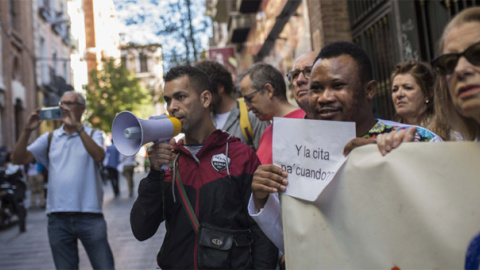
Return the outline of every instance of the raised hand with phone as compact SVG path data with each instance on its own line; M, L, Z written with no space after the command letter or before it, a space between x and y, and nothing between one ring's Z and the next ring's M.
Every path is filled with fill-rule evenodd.
M47 107L40 109L39 113L41 121L42 120L46 120L59 119L63 118L63 113L61 108L57 106L58 107Z

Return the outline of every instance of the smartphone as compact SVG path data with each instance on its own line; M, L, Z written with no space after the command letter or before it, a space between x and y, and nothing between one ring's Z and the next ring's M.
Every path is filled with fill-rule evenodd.
M59 119L63 118L63 113L61 108L57 106L58 107L49 107L43 108L39 111L40 119L42 120L46 120Z

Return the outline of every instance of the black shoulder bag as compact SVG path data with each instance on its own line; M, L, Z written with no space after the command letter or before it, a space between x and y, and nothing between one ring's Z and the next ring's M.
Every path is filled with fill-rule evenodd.
M173 166L175 171L173 178L179 190L182 204L194 231L198 238L198 246L197 263L199 269L249 269L253 267L253 263L251 253L251 247L253 240L250 229L242 230L233 230L219 227L206 223L200 225L186 193L179 173L178 166Z

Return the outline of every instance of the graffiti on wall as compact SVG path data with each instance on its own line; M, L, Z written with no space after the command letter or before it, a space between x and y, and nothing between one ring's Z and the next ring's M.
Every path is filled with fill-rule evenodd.
M402 50L403 61L409 61L413 60L418 61L419 59L419 55L417 50L415 50L409 37L409 36L413 34L414 29L414 25L411 19L408 19L407 21L401 24Z

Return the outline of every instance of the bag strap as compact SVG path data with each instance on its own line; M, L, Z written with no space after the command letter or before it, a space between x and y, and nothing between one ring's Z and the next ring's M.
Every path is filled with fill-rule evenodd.
M48 138L47 149L47 160L49 163L49 154L51 143L53 136L53 131L49 132Z
M194 210L187 195L183 184L180 175L179 170L177 165L176 167L176 162L174 162L174 166L173 166L175 171L174 180L178 188L180 194L181 200L181 202L189 220L192 227L196 235L198 233L200 226ZM175 159L175 161L178 156L178 153Z
M246 104L243 97L237 99L239 105L240 117L240 124L241 130L245 138L248 140L249 144L253 146L253 130L248 116L248 112Z

